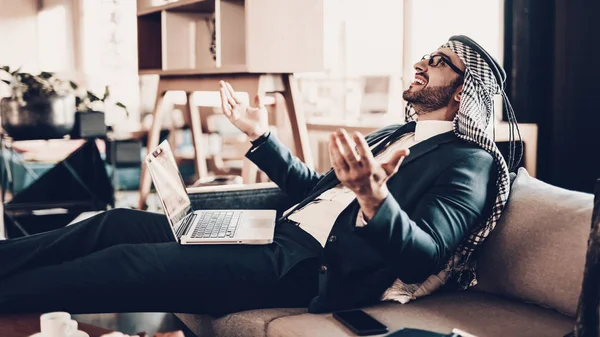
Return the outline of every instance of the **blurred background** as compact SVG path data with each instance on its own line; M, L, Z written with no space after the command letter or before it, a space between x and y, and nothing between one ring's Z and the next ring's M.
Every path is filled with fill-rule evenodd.
M141 158L146 154L149 132L159 115L160 138L173 141L182 175L188 185L267 181L260 173L251 179L242 178L248 141L227 123L220 111L218 93L206 90L196 91L189 98L201 117L200 141L204 155L199 160L193 140L185 90L169 90L157 108L157 86L165 74L171 76L242 72L293 73L297 87L297 111L303 115L311 161L320 173L330 168L326 148L327 134L340 127L368 131L403 120L402 92L414 78L413 64L445 42L452 35L464 33L477 41L504 65L508 75L506 90L520 124L526 153L521 164L540 180L565 188L590 192L600 172L598 127L600 123L598 100L600 88L598 1L569 0L324 0L301 3L269 1L203 0L0 0L0 67L10 70L0 74L0 97L14 98L13 72L32 74L48 73L76 84L77 101L87 110L103 112L100 135L28 136L18 140L5 130L4 135L13 139L3 151L3 166L11 165L10 185L3 186L11 195L24 190L92 137L108 173L107 177L117 194L131 190L131 199L116 197L130 207L136 207L141 172ZM269 94L267 100L272 128L297 154L298 148L284 95ZM509 131L501 102L497 102L496 120L491 129L504 153ZM286 57L277 69L260 68L258 59L279 58L279 49L297 49L295 57ZM302 26L308 39L293 40L301 33L277 33L277 24ZM229 50L245 50L247 65L227 65L237 56ZM188 34L176 27L193 27L197 30ZM201 54L212 55L213 60L200 60ZM270 46L262 53L252 50Z

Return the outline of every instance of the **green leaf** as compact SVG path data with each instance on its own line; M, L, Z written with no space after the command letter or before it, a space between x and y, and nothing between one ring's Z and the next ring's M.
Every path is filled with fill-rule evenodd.
M78 85L74 82L73 81L69 81L70 85L73 90L77 90L78 89Z
M124 104L120 102L116 102L115 104L119 107L123 108L125 111L127 116L129 116L129 112L127 108Z
M0 70L2 70L8 73L10 73L10 67L8 66L4 66L0 68Z
M100 99L99 97L94 94L90 91L87 91L87 94L91 102L99 101Z
M109 87L108 85L106 86L105 87L104 97L102 99L103 103L110 95Z
M54 76L54 74L50 72L44 72L46 71L42 72L41 72L39 76L44 79L49 79Z
M10 86L11 84L11 82L7 80L2 79L2 83L3 82Z
M17 74L18 74L22 67L17 68L15 71L14 71L10 74L13 75L13 76Z

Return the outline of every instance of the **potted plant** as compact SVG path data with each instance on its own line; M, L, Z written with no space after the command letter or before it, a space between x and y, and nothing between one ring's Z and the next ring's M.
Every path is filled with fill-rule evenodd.
M45 72L35 75L23 72L18 69L12 70L7 66L3 66L0 70L6 77L1 80L11 88L11 96L3 98L0 102L0 113L2 127L14 140L61 138L71 132L74 123L75 113L75 99L73 83L61 79L53 73Z
M101 137L106 134L105 113L107 104L109 103L110 93L109 87L105 85L105 90L102 98L90 91L82 91L82 94L76 97L76 104L77 110L75 114L75 123L73 129L72 136L78 138L84 138ZM114 102L115 105L123 109L128 116L129 114L126 106L120 102ZM74 83L72 83L74 89L77 90L78 86Z

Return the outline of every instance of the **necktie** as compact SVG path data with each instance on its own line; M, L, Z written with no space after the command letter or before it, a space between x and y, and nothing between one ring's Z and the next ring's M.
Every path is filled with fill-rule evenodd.
M297 210L305 206L327 190L339 184L339 181L331 169L319 182L308 196L294 207L283 215L279 220L283 220ZM415 132L416 126L416 122L410 122L403 125L389 135L384 137L372 150L373 157L377 155L391 143L395 141L405 134ZM375 144L378 140L374 140ZM322 187L327 186L327 189Z
M380 142L371 150L374 157L387 147L389 144L394 142L402 136L408 133L414 133L416 128L416 122L410 122L405 124L396 130L382 141Z

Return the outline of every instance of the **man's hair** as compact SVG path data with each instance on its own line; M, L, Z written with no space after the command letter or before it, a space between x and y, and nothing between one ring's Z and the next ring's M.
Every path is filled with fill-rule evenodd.
M460 85L464 84L464 76L459 74L458 73L458 77L453 80L450 85L453 91L457 89Z

